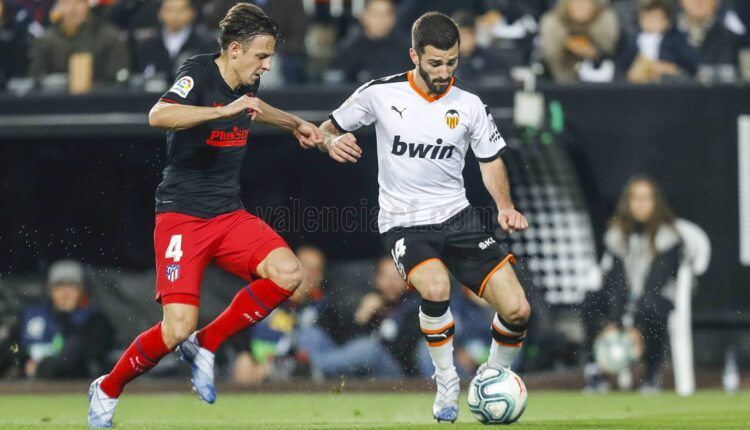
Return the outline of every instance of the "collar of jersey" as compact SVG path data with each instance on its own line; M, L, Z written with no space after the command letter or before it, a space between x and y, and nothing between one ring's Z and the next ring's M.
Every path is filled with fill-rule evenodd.
M450 82L444 93L437 96L431 96L422 91L416 84L413 77L413 71L408 71L407 74L408 81L411 87L417 94L430 103L434 102L446 96L450 91L454 82L455 78L452 77Z
M235 89L231 88L224 78L221 74L221 70L215 60L221 55L220 51L219 53L210 54L211 58L212 70L214 71L215 75L223 88L231 93L243 95L249 92L253 87L251 86L240 86Z

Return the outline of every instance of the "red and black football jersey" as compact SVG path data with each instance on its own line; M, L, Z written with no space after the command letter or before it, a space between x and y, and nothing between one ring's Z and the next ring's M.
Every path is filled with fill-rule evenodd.
M156 213L176 212L204 218L211 218L241 208L239 174L250 130L251 120L245 113L235 117L211 121L189 129L167 132L167 164L163 172L163 178L156 191ZM221 75L215 60L219 54L193 56L182 64L174 84L160 99L164 102L195 106L215 107L229 104L245 94L257 94L259 81L251 87L230 88Z

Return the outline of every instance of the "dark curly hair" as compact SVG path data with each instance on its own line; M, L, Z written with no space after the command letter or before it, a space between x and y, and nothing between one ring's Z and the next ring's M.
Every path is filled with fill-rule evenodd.
M278 24L271 18L258 6L248 3L237 3L228 11L226 15L219 24L220 32L219 40L222 50L226 50L232 42L237 42L243 45L247 44L253 37L261 35L267 35L272 37L277 40L281 39Z
M448 16L438 12L428 12L419 17L414 23L412 27L412 47L419 55L423 54L426 46L432 46L441 50L447 50L453 47L456 43L460 43L459 31L455 22Z

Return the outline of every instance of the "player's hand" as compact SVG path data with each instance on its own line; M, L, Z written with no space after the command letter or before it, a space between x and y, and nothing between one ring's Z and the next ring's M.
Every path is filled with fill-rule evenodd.
M565 41L565 47L572 53L577 56L587 59L595 59L599 53L595 46L587 36L569 36Z
M323 133L318 127L306 121L302 121L293 132L294 137L299 141L301 148L306 149L315 148L323 142Z
M357 144L356 138L352 133L347 133L332 139L326 143L328 152L331 158L340 163L348 163L346 162L356 163L361 156L362 152L361 148Z
M525 216L513 208L498 209L498 221L502 229L508 233L512 233L518 231L525 231L528 227L528 222Z
M384 306L384 302L381 296L376 293L369 293L363 297L358 308L355 313L354 318L355 322L360 325L364 325L368 323L377 312Z
M261 106L261 100L255 96L244 95L233 102L225 106L218 107L221 117L226 118L231 118L243 113L249 116L253 121L258 113L264 113L260 106Z

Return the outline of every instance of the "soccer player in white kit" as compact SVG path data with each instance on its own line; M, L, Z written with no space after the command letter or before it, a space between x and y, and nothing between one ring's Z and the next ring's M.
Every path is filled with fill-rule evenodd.
M499 225L508 233L528 228L527 219L514 208L510 197L508 176L501 155L506 146L488 109L477 96L457 87L453 77L458 64L460 38L456 24L445 15L431 11L417 19L412 28L412 48L408 51L415 67L409 72L372 81L362 86L323 123L324 141L319 147L338 162L356 162L362 152L351 131L375 123L379 172L379 229L385 246L408 285L418 291L422 297L419 320L435 369L437 392L432 412L435 420L454 422L458 415L459 380L453 361L454 322L449 306L449 271L463 284L492 305L497 312L491 325L493 338L488 361L480 367L508 368L523 344L530 310L524 291L512 268L515 259L500 237L496 237L467 201L462 174L465 157L470 147L479 162L484 184L497 206Z

